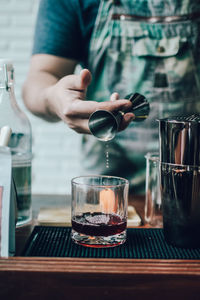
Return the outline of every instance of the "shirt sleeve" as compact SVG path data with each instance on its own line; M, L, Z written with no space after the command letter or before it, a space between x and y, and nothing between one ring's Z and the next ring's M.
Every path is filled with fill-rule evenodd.
M82 35L77 12L77 7L75 4L75 0L61 0L57 1L53 0L41 0L39 7L36 24L34 38L32 54L49 54L80 61L82 60L82 53L81 49L82 45Z

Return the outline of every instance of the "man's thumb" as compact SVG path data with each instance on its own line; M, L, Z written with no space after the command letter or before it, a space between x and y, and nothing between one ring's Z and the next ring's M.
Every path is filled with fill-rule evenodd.
M83 69L83 71L82 69L80 73L81 79L81 85L82 89L86 89L90 83L92 79L92 77L91 72L87 69Z

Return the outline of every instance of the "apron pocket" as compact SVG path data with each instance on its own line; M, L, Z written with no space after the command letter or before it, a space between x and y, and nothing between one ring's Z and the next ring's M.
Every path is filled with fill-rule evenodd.
M168 38L164 38L159 40L150 38L149 37L145 37L133 41L132 54L134 56L146 56L161 57L161 58L173 56L177 55L179 51L181 43L180 42L180 38L178 37Z
M111 37L109 48L107 49L106 56L106 82L109 92L111 93L115 91L119 93L120 97L124 97L126 93L137 92L146 95L153 95L161 92L161 89L167 89L168 93L172 95L171 98L195 95L200 94L199 83L199 76L197 68L198 63L195 59L195 48L192 44L189 38L176 36L169 37L155 38L146 35L146 29L142 36L130 36L126 37L121 35Z

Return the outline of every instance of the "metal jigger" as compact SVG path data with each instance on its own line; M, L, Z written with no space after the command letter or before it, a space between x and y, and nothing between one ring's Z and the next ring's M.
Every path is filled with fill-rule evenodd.
M135 117L134 122L144 121L148 116L149 114L150 108L149 104L144 96L138 93L133 93L135 94L130 94L125 97L125 99L127 99L132 102L132 107L129 109L121 111L114 112L110 112L106 110L98 110L91 114L90 118L89 119L89 128L92 134L93 135L98 139L104 141L108 141L114 138L119 129L120 124L123 116L125 113L130 112L134 113Z

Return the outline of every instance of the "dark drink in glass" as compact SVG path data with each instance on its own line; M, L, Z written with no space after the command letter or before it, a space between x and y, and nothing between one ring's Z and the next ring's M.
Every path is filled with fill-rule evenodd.
M124 220L118 215L113 214L97 213L99 212L92 213L88 212L78 216L76 216L72 218L72 229L82 234L84 234L92 236L104 236L106 237L112 235L118 234L122 232L126 229L126 224L127 224L126 220Z
M127 213L128 199L128 181L125 179L112 176L94 175L92 176L82 176L72 179L72 227L71 238L76 243L83 246L99 248L108 247L113 247L122 244L126 241Z
M114 246L122 243L122 236L124 241L124 235L126 235L126 228L127 224L127 220L118 215L114 214L107 214L99 212L91 213L87 212L80 215L74 216L72 219L72 233L75 235L79 235L85 239L86 238L91 241L96 239L100 241L107 238L107 240L115 240ZM97 244L95 247L99 247Z

